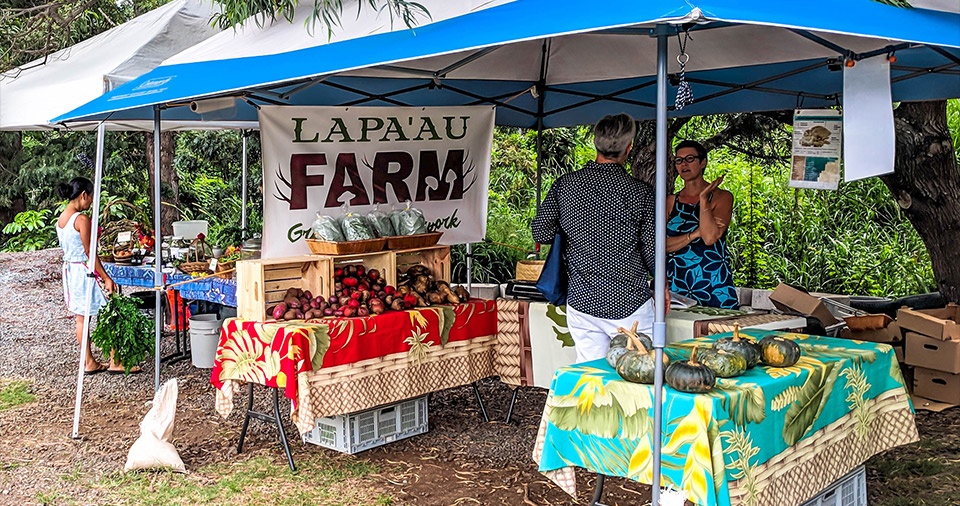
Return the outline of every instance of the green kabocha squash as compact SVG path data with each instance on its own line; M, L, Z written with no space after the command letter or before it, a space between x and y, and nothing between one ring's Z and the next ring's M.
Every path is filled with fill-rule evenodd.
M615 368L618 373L624 380L635 383L652 384L654 381L656 368L655 357L655 352L652 348L648 350L634 332L622 328L618 331L627 335L629 340L626 348L617 361ZM670 360L664 354L663 359L665 365Z
M627 333L619 332L611 338L610 347L606 355L606 360L611 367L616 368L617 361L622 356L630 341L630 337ZM629 332L637 338L643 345L646 350L653 350L652 340L644 334L635 332L639 322L634 322Z
M793 341L779 336L769 335L760 340L759 344L762 355L761 359L764 364L775 367L789 367L797 363L800 357L801 353L799 345Z
M669 386L681 392L694 393L702 393L710 391L714 387L716 380L716 375L714 371L705 365L698 362L697 358L698 348L694 347L689 361L677 362L671 363L666 369L664 375L664 379Z
M747 362L745 357L738 352L732 351L712 349L700 350L698 357L699 361L714 371L717 377L726 378L739 376L747 370Z
M739 330L739 326L735 325L732 337L727 337L719 339L715 341L713 347L718 350L724 350L730 352L741 354L746 360L748 369L753 367L760 362L760 349L756 342L749 338L740 336Z

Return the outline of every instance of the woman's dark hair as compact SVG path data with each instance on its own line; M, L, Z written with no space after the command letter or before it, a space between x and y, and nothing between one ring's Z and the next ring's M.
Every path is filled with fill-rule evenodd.
M694 148L697 152L697 156L702 160L707 160L707 151L702 144L696 141L690 140L684 140L677 144L674 153L678 152L681 148Z
M76 177L67 183L59 183L57 190L59 195L63 198L70 200L72 200L78 197L85 192L90 195L92 195L94 190L93 182L84 177Z

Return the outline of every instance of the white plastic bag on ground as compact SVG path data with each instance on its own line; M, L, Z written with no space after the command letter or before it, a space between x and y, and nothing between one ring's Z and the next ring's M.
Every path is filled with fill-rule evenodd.
M125 471L154 468L167 468L179 472L185 472L185 467L176 449L169 441L171 437L175 420L178 391L178 384L175 378L164 383L155 395L152 406L140 424L141 435L134 443L129 451L126 463L124 467Z

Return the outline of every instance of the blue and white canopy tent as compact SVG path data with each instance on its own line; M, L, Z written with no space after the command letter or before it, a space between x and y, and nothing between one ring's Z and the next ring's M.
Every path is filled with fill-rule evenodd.
M664 341L665 219L667 144L666 117L831 106L842 103L843 66L865 59L897 57L890 67L892 98L899 101L960 97L960 12L946 0L925 0L933 9L903 9L868 0L667 0L640 2L633 0L518 0L424 26L412 31L398 31L273 54L180 61L166 65L53 121L66 122L120 117L186 105L190 100L236 96L254 107L237 107L235 118L254 118L256 104L364 106L383 105L429 106L495 104L498 124L538 128L592 123L603 114L620 112L657 120L657 247L655 348L658 364L662 363ZM686 79L693 85L696 101L679 111L668 106L671 73L678 70L669 45L684 32L688 33ZM662 376L658 371L656 385L654 484L659 482ZM658 503L659 489L654 486L653 504Z

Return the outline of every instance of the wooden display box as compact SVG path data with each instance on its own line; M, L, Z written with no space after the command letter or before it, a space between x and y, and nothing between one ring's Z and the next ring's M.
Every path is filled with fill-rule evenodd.
M424 248L395 251L395 273L405 273L411 266L422 264L430 269L435 279L449 282L451 278L451 255L449 246L433 246Z
M329 262L327 270L323 272L324 279L328 281L330 287L333 288L335 269L342 267L352 264L359 265L363 265L366 270L373 269L379 270L382 278L387 284L395 286L397 281L396 274L396 265L394 253L389 251L371 253L329 256L325 255L317 256L317 258L327 259ZM323 294L327 296L332 295L326 290Z
M266 311L267 307L282 301L288 288L299 288L310 291L314 294L328 295L332 288L332 274L328 278L327 274L332 272L332 261L329 257L315 256L301 256L273 259L237 261L236 266L238 317L245 320L264 321L270 318Z

